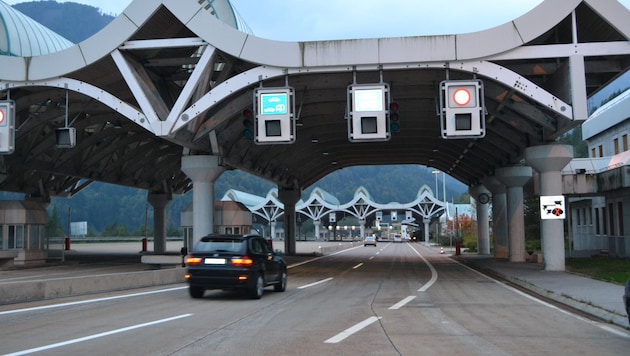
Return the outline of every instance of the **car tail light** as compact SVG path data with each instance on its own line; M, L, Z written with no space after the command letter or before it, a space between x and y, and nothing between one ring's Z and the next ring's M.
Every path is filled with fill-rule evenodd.
M253 261L250 257L246 256L242 256L240 257L232 257L231 261L233 266L245 267L253 265Z
M186 264L190 266L195 265L200 265L203 259L199 257L196 257L192 256L187 258L186 259Z

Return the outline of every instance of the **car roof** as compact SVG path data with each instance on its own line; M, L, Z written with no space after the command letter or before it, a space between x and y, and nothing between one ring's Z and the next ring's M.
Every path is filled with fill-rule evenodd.
M256 237L260 237L260 235L254 234L237 235L235 234L208 234L200 239L200 241L204 242L208 242L212 240L219 239L220 239L243 240Z

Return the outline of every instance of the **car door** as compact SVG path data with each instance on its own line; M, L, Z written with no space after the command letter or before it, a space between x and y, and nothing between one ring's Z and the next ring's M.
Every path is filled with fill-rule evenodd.
M268 244L264 239L260 238L256 238L258 244L260 248L261 254L261 258L263 258L265 262L266 276L265 278L268 282L277 280L279 272L279 264L275 261L273 253Z

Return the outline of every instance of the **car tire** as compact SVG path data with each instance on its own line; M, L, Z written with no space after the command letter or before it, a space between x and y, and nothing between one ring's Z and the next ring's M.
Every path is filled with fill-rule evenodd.
M189 286L189 294L192 298L199 299L197 298L202 298L205 292L205 290L203 287Z
M276 284L275 283L274 290L276 292L283 292L286 290L287 278L287 273L286 269L283 269Z
M254 279L255 281L254 285L250 288L248 295L250 299L260 299L262 296L264 292L264 280L262 275L258 273L259 274L256 274Z

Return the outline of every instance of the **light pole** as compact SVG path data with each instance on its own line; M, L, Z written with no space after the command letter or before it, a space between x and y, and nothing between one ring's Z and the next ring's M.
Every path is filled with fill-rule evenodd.
M432 173L435 177L435 198L439 200L438 182L438 174L441 172L438 170L433 170Z
M438 201L439 200L438 181L438 174L441 172L438 170L433 170L432 173L433 174L435 175L435 197ZM438 219L436 226L435 242L437 243L438 242L439 228L439 216Z

